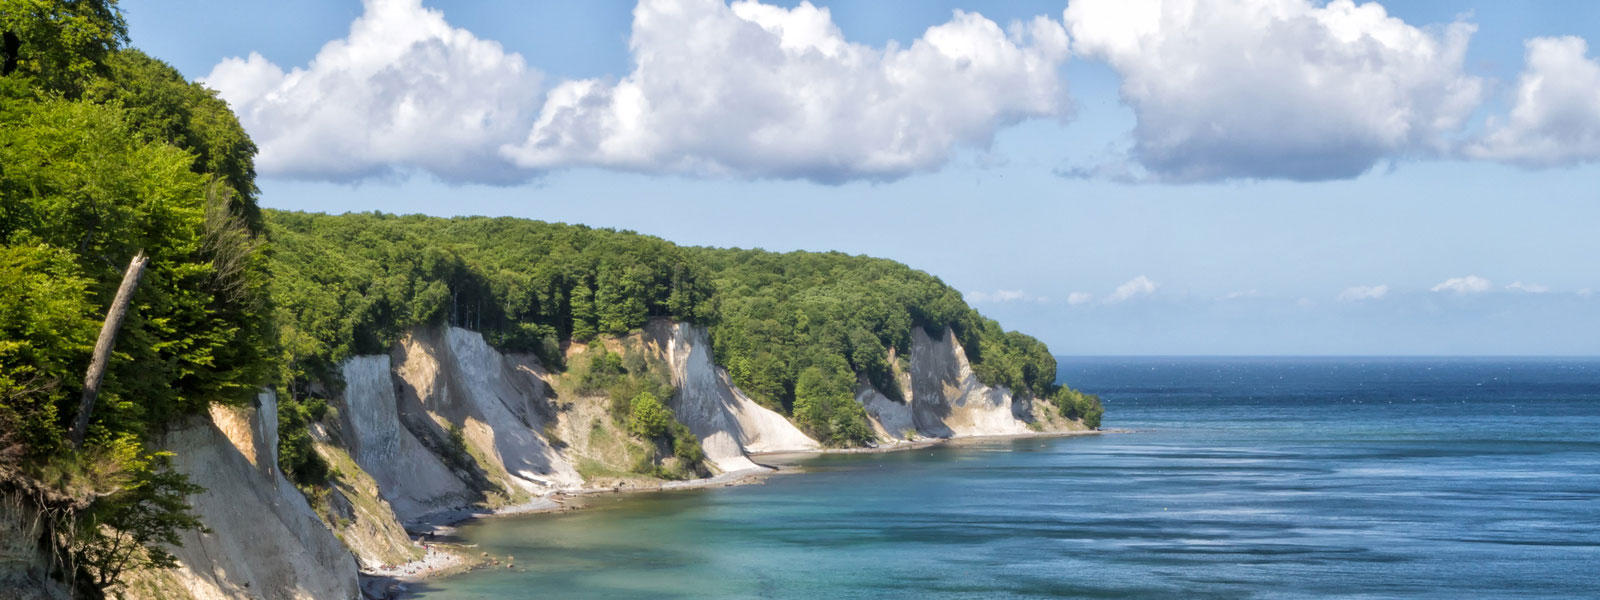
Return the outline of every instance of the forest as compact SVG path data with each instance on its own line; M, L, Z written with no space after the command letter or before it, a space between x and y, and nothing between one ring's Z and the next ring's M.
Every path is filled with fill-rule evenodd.
M195 490L182 476L163 468L168 456L149 445L152 435L215 404L243 404L273 379L274 339L253 167L255 148L225 103L166 64L126 47L127 29L120 12L109 2L0 1L0 34L5 42L0 88L0 486L34 497L52 517L49 536L81 586L100 587L126 569L171 564L163 545L176 542L176 531L199 526L183 499ZM68 425L80 410L86 366L125 266L139 253L150 259L94 401L82 442L68 439Z
M900 389L888 356L909 354L913 327L937 335L952 328L982 382L1039 397L1058 395L1055 360L1042 341L1004 329L966 305L959 292L930 275L889 260L824 253L682 248L658 238L627 232L510 218L401 216L362 213L335 216L265 210L270 288L281 347L281 381L299 398L314 384L325 390L338 386L335 366L350 355L380 353L411 327L448 324L476 330L502 350L534 353L551 366L561 368L564 342L584 343L599 335L625 335L657 316L710 326L718 363L727 367L736 384L759 402L791 417L817 440L836 446L863 445L872 438L865 414L854 398L858 378L897 398Z

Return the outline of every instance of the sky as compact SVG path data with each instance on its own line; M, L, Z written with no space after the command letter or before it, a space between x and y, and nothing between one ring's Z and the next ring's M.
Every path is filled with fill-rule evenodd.
M257 143L262 205L280 209L511 216L640 231L682 244L838 251L891 258L939 276L990 318L1043 339L1058 354L1600 355L1600 48L1600 2L1197 0L734 2L707 0L604 2L283 1L270 3L123 0L133 44L220 92Z

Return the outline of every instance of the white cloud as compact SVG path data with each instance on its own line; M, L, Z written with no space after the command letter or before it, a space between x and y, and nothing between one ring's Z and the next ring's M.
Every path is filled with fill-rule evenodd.
M1486 136L1464 148L1470 157L1497 160L1534 167L1564 166L1600 160L1600 62L1586 58L1587 44L1581 37L1535 38L1526 42L1526 63L1515 90L1514 105L1507 117L1489 119Z
M1118 303L1138 297L1153 294L1161 285L1143 275L1141 275L1118 286L1110 295L1105 298L1104 303Z
M964 294L965 300L969 303L999 303L1023 301L1045 303L1047 298L1033 295L1021 290L997 290L992 292L975 291Z
M1458 128L1481 101L1483 82L1462 72L1463 57L1475 26L1460 21L1430 32L1389 16L1380 4L1335 0L1322 6L1308 0L1071 0L1064 14L1077 53L1106 60L1122 77L1121 95L1137 114L1133 157L1154 176L1167 181L1198 181L1237 178L1331 179L1357 176L1382 160L1444 149L1442 136Z
M451 27L439 11L422 8L419 0L366 0L364 14L352 23L347 37L327 43L307 67L285 71L258 54L224 60L201 80L229 102L260 149L256 164L262 174L316 179L349 180L388 174L397 170L421 169L453 181L510 182L529 176L498 155L499 146L519 139L530 128L538 101L540 75L517 54L505 52L498 42L479 39L468 31Z
M1388 286L1384 284L1373 286L1358 285L1346 289L1337 295L1337 300L1348 302L1367 300L1374 300L1384 298L1388 292Z
M1061 23L1042 16L1006 29L978 14L956 11L950 22L929 29L909 46L873 47L846 41L827 10L804 2L791 10L747 0L728 5L721 0L641 0L635 8L630 48L635 69L620 79L565 81L544 93L538 73L519 55L447 23L442 12L422 7L420 0L365 0L365 11L344 38L327 43L308 66L286 70L257 54L223 60L202 80L229 101L262 151L256 164L264 175L345 181L421 169L448 180L499 183L522 181L555 167L592 166L645 172L812 179L827 182L892 179L943 165L959 147L987 148L998 129L1030 117L1065 117L1070 107L1059 67L1068 57L1068 38Z
M1074 306L1088 303L1093 300L1093 295L1089 293L1076 291L1068 294L1067 303Z
M802 178L830 182L858 179L891 179L944 164L957 146L987 147L998 128L1029 117L1062 117L1069 108L1059 67L1069 54L1064 26L1045 17L1013 25L1009 31L975 13L956 11L950 22L929 29L909 46L877 48L846 41L827 10L803 2L792 10L745 0L729 6L718 0L643 0L636 6L630 45L636 68L619 81L585 80L564 82L553 89L527 139L505 147L505 155L527 169L588 165L656 173L729 174L748 177Z
M1489 280L1475 275L1470 275L1463 277L1449 278L1433 287L1430 291L1437 292L1453 292L1459 294L1474 294L1489 291L1493 286Z
M1535 283L1525 283L1518 281L1505 286L1505 290L1538 294L1549 292L1549 287Z

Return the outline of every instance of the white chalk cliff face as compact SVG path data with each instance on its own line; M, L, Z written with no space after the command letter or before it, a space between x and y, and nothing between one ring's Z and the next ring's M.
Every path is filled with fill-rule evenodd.
M0 597L22 600L70 600L72 595L68 587L51 577L55 562L51 552L39 543L44 533L46 516L27 494L8 490L0 491Z
M701 440L708 459L719 471L728 472L761 468L747 458L750 452L804 451L817 449L821 446L781 415L756 403L732 384L726 371L713 363L708 334L704 328L688 324L657 321L650 325L646 334L658 347L665 346L666 356L678 394L670 401L676 416Z
M393 372L389 355L352 357L343 367L345 387L339 407L345 440L352 458L378 483L381 494L403 522L436 510L465 505L478 500L480 496L469 488L462 475L445 463L444 459L427 448L401 418ZM413 425L426 417L412 414Z
M920 327L913 330L908 373L903 374L900 381L905 402L896 401L864 381L858 385L857 395L879 435L889 441L914 436L924 438L942 438L1020 434L1038 431L1060 431L1074 428L1073 424L1061 418L1049 406L1035 411L1034 399L1015 395L1008 388L985 386L973 372L963 347L949 329L936 339Z
M396 343L390 354L352 357L342 367L344 390L332 403L341 422L335 430L314 429L320 452L346 473L334 514L349 513L339 538L277 469L277 398L268 392L250 409L214 408L209 418L166 435L163 447L176 453L175 466L208 490L192 499L194 508L213 532L187 534L174 576L184 589L164 592L195 597L355 598L357 569L392 562L414 550L399 532L400 524L422 522L430 513L527 501L556 491L580 489L589 484L573 465L597 459L546 435L554 431L619 431L590 425L592 419L609 420L600 404L569 415L556 405L551 384L559 379L530 355L503 353L488 345L480 334L459 328L415 330ZM1035 411L1032 399L979 383L952 332L935 339L919 328L913 332L908 368L898 374L901 402L862 382L857 394L882 442L894 443L906 438L981 436L1082 428L1047 409ZM657 319L640 336L645 350L666 363L677 393L668 401L677 418L699 437L713 471L731 473L765 469L750 459L751 453L816 450L820 446L782 415L759 405L731 383L728 373L713 362L709 337L703 327ZM625 471L632 466L614 457L606 469Z
M417 404L438 420L461 428L468 445L478 450L473 457L488 463L480 465L503 491L511 496L517 491L538 494L581 486L582 479L566 457L558 453L542 435L549 389L542 377L549 375L532 355L502 354L488 345L479 333L453 327L442 331L415 332L403 339L395 353L395 376L402 380L403 393L415 396Z
M255 408L213 407L209 419L201 419L165 435L160 446L175 453L174 467L206 490L189 501L210 532L185 532L182 547L173 550L180 564L173 575L192 598L279 598L310 599L358 597L356 562L349 552L315 514L303 495L277 471L276 396L262 393Z

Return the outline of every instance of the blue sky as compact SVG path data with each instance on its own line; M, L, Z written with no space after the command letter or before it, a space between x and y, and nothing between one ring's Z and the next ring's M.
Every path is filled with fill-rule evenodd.
M685 244L841 251L889 257L938 275L1002 324L1040 336L1059 354L1600 354L1600 83L1596 49L1579 45L1600 40L1600 2L1385 2L1382 6L1271 0L1169 1L1140 16L1124 2L820 2L827 13L755 5L514 2L195 2L123 1L134 45L223 91L263 149L260 184L265 206L299 210L506 215L637 230ZM961 48L989 49L956 61Z

